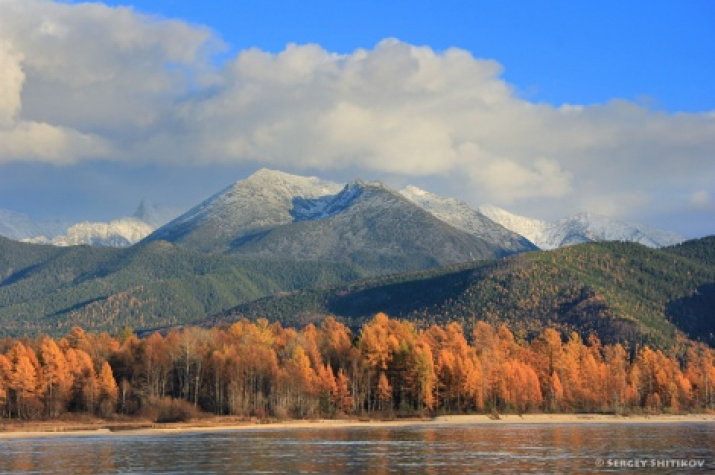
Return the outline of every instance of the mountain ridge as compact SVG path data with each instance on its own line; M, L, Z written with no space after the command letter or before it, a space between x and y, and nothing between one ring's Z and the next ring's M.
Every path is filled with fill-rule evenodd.
M200 242L206 238L198 236L193 242L182 234L191 234L189 223L214 214L216 223L206 223L206 235L224 235L232 229L245 228L246 234L256 236L271 227L296 221L308 221L331 217L348 203L339 203L334 200L347 186L362 186L366 183L358 179L344 185L316 177L306 177L263 168L246 178L237 181L191 209L171 222L165 212L143 199L133 215L104 222L85 221L73 224L54 222L35 223L26 215L0 210L0 234L12 239L61 246L88 244L98 246L127 247L153 234L152 240L183 241L201 250ZM660 247L682 242L683 237L673 233L586 212L550 222L518 215L494 206L486 205L474 209L463 201L437 195L410 185L399 191L402 196L449 225L500 247L510 253L533 249L532 243L541 249L552 249L577 243L616 240L639 242L650 247ZM239 215L234 211L221 213L219 208L230 208L232 198L238 204L247 204ZM225 252L230 249L207 245L203 250L209 252ZM168 230L164 226L167 222L174 223Z

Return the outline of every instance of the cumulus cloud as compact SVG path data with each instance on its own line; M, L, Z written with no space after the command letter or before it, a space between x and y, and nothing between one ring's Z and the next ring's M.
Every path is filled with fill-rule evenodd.
M456 48L440 51L388 39L371 48L340 56L317 45L290 45L277 54L250 48L217 67L210 58L223 44L210 30L186 23L146 16L127 8L111 8L98 4L63 5L45 0L5 0L0 3L0 162L37 160L64 164L92 158L172 164L219 164L252 163L288 169L361 170L368 176L432 177L468 190L473 202L519 203L540 198L561 199L566 207L599 201L601 208L617 209L656 206L654 195L665 196L692 187L704 188L715 179L712 152L715 148L715 114L669 114L621 99L593 106L537 104L521 99L503 78L501 65Z
M65 5L44 0L5 0L0 3L0 157L0 163L15 161L34 161L68 164L87 159L107 159L132 160L129 150L133 145L156 132L155 127L172 115L170 110L175 100L208 75L204 50L216 43L210 31L178 22L161 20L141 15L127 8L111 8L98 4Z

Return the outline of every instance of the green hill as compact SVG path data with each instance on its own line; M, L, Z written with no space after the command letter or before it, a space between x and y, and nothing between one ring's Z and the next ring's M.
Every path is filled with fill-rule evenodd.
M72 325L81 325L87 329L115 331L123 327L146 328L180 324L216 313L244 302L278 292L320 285L351 281L364 276L361 270L350 265L305 261L286 261L239 258L205 254L184 249L159 241L124 249L95 248L84 246L61 248L20 243L0 238L0 336L30 335L42 332L53 334L65 333Z
M683 337L715 344L715 301L712 290L715 282L715 267L708 257L713 255L715 239L708 238L668 249L654 250L638 244L620 243L585 244L547 252L532 252L497 261L472 264L367 281L323 289L308 289L244 304L210 319L208 323L231 321L241 317L277 319L291 325L319 319L326 315L334 315L356 325L380 311L424 325L452 321L459 321L469 330L476 321L483 320L493 324L507 323L518 336L526 338L536 335L546 326L555 326L563 332L578 331L585 337L594 332L605 342L647 343L665 347L671 346Z

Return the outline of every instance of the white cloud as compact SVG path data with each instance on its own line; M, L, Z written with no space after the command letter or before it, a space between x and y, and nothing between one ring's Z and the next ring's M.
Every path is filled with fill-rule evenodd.
M130 150L139 142L166 128L174 103L192 87L210 79L204 50L216 42L208 30L173 21L166 21L140 15L127 8L111 8L98 4L65 5L44 0L3 0L0 4L0 132L4 142L0 147L0 163L14 161L38 161L65 164L85 159L105 159L132 160Z
M558 162L550 159L537 159L531 167L506 159L489 161L484 169L474 171L473 180L481 185L488 193L492 197L500 202L509 203L525 198L539 197L553 197L557 198L565 196L572 190L571 173L562 170Z
M277 55L256 49L244 50L220 67L213 66L209 58L222 44L207 28L142 15L128 8L111 8L98 4L65 5L43 0L3 0L0 4L0 162L41 161L64 164L93 158L173 164L217 164L252 163L290 169L362 170L365 176L429 177L468 191L472 203L525 203L542 197L570 212L574 206L587 205L621 212L659 206L657 196L682 196L682 188L702 189L714 181L715 113L668 114L620 99L595 106L534 104L519 97L502 78L500 63L475 58L468 52L455 48L440 52L387 39L374 47L339 56L316 45L290 45Z

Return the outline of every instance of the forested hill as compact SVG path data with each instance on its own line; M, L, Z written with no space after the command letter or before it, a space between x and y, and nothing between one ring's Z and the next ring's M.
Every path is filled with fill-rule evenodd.
M465 325L467 332L478 319L494 324L505 322L519 336L529 338L551 325L566 333L576 329L584 338L593 331L605 342L646 342L666 347L685 337L715 345L715 236L657 250L630 243L585 244L546 252L532 252L505 258L366 280L364 271L352 265L320 262L250 259L200 253L158 241L123 249L93 248L85 246L62 248L24 244L0 238L0 337L65 333L75 324L89 329L115 332L126 326L140 330L195 322L215 314L208 323L263 317L293 326L334 314L356 327L379 311L423 324L457 321Z
M715 239L711 237L656 251L634 243L605 243L580 245L547 252L531 252L501 260L379 279L325 289L310 289L263 299L236 307L211 319L208 324L239 319L264 317L281 321L287 325L297 325L333 314L356 326L379 311L425 324L455 321L464 324L467 330L477 321L483 320L495 325L504 321L518 335L528 338L538 334L546 326L553 326L565 333L576 330L585 337L593 331L605 342L647 343L668 348L684 337L715 345L715 302L713 298Z
M154 242L125 249L95 248L84 246L62 248L22 243L0 238L0 337L39 334L65 334L73 325L81 325L88 329L115 332L126 326L138 329L180 324L215 313L247 301L283 291L350 281L365 276L359 268L344 264L305 261L301 262L239 258L205 254L180 248L165 242Z

